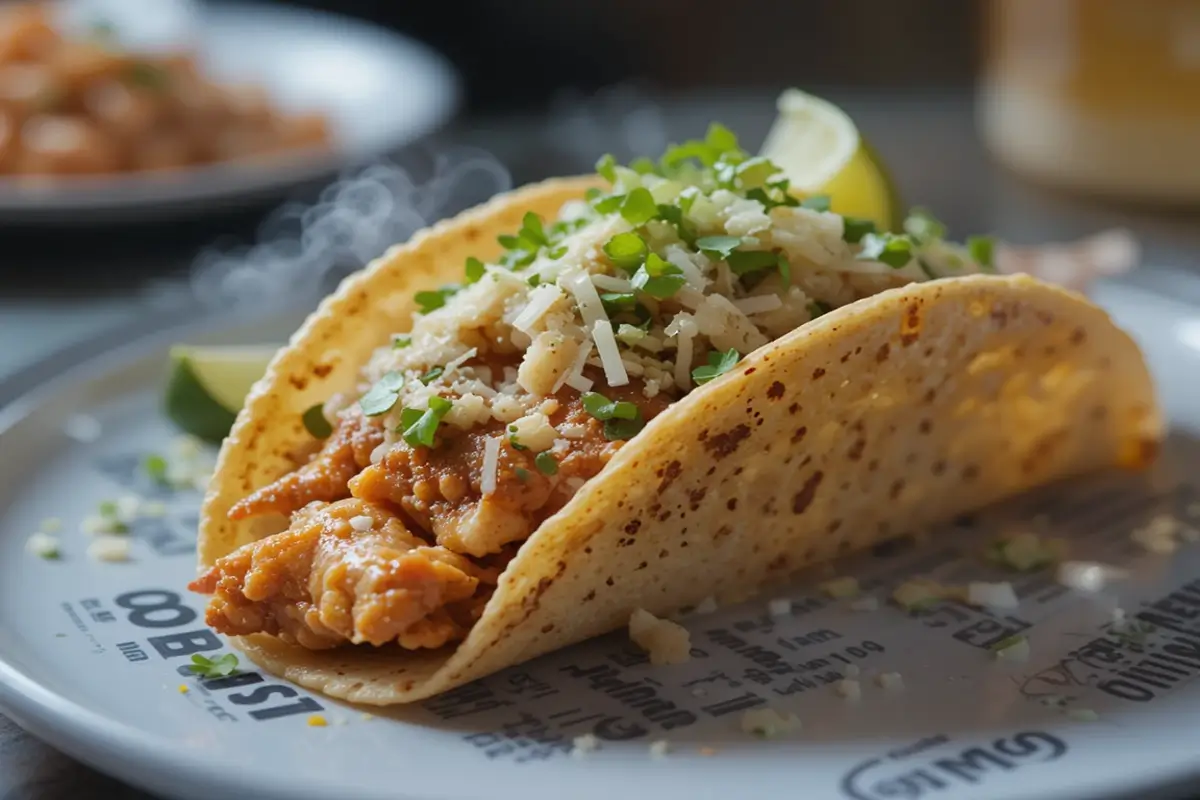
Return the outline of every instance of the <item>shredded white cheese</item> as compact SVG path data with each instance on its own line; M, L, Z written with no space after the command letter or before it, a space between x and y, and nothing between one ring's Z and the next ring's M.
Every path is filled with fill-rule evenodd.
M835 685L835 690L838 695L850 701L858 701L861 697L861 685L859 681L849 678L838 681Z
M131 543L127 537L101 534L94 539L87 549L88 556L95 560L107 562L123 562L129 559L131 552Z
M701 600L694 608L692 613L696 615L705 615L713 613L718 609L718 605L714 597L710 595Z
M600 290L607 292L620 293L629 293L633 291L632 283L629 280L602 274L591 274L591 282Z
M352 529L359 532L365 532L369 531L373 528L374 522L372 517L365 515L360 515L350 518L349 523Z
M486 439L484 443L484 453L481 482L481 492L484 497L493 494L496 488L499 456L501 444L500 438L492 436Z
M592 329L592 333L605 375L607 384L611 387L618 387L629 384L629 378L625 365L622 360L611 322L606 319L596 321Z
M530 293L528 303L513 321L512 326L518 330L532 336L535 324L539 321L554 304L565 296L556 284L547 284L536 287Z
M776 617L789 616L792 612L792 601L788 598L776 598L770 600L767 605L769 616Z
M587 329L593 329L595 324L601 320L608 321L608 317L598 293L588 273L578 270L574 270L562 275L559 279L560 284L574 296Z
M584 734L573 739L573 747L571 753L573 757L581 758L600 748L600 740L593 734Z
M478 353L477 348L471 348L454 359L448 362L444 368L443 373L443 381L467 361L475 357Z
M898 691L905 688L902 676L899 672L885 672L880 674L876 678L876 682L878 686L886 691Z
M971 582L968 586L967 598L969 603L973 605L999 609L1014 609L1020 606L1019 600L1011 584L1007 582L996 583L976 582Z
M769 312L781 308L783 304L781 298L776 294L766 294L733 301L733 305L744 314L750 315Z
M628 627L631 640L647 653L652 665L664 665L681 664L690 660L690 634L687 629L669 620L661 619L642 609L636 609L631 616Z
M592 381L583 375L583 371L594 347L590 341L585 343L579 348L579 352L571 368L561 376L554 386L552 393L556 393L564 384L581 392L588 392L592 386Z

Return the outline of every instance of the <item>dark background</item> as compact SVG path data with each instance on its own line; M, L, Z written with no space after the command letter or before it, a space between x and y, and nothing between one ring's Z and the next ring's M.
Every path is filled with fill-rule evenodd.
M588 91L616 83L636 82L664 92L745 87L822 86L894 88L970 88L977 60L980 3L975 0L724 0L475 0L464 2L419 2L387 0L288 0L291 5L333 11L374 21L423 40L448 56L464 74L468 113L533 111L564 90Z

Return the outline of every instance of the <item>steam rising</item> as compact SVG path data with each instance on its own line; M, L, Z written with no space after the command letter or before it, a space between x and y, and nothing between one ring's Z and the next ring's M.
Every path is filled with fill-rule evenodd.
M500 158L480 148L460 145L435 147L431 152L407 158L403 164L382 160L346 173L324 190L314 204L287 203L268 216L258 229L253 246L213 246L196 257L186 283L154 287L150 300L168 307L183 298L213 312L290 310L312 305L345 275L360 268L421 228L512 188L512 177ZM538 171L562 175L590 170L599 154L611 151L624 160L638 154L659 152L666 146L666 127L659 107L637 88L617 85L589 97L567 94L557 100L549 116L528 135L508 136L519 152L504 154L509 158L537 158ZM480 132L471 137L492 146L502 144L505 137Z
M511 188L510 175L494 156L473 148L442 149L431 157L424 180L417 177L417 167L407 169L393 162L379 161L342 176L324 190L314 205L286 204L270 215L259 228L256 245L231 249L215 247L201 253L192 267L189 283L192 294L205 307L220 311L249 307L266 311L293 307L327 292L337 280L382 254L390 245L407 240L414 232L447 215Z

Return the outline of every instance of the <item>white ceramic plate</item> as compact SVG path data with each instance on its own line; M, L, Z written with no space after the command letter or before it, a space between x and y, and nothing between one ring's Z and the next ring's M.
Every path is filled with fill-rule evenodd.
M320 111L329 116L336 141L335 152L250 168L217 164L201 166L166 175L131 174L112 177L55 179L34 187L0 177L0 221L29 223L71 223L140 219L199 212L204 209L277 196L293 185L326 179L341 168L392 151L437 129L450 118L460 100L457 74L443 57L416 41L366 23L331 14L281 6L223 3L197 6L193 34L207 70L216 77L259 83L284 109Z
M182 588L192 575L198 493L158 490L137 469L145 454L166 449L174 434L156 409L166 345L179 338L213 343L279 341L296 320L247 327L221 326L221 333L171 332L70 368L5 409L0 424L0 707L37 735L91 765L169 798L433 798L794 797L833 800L1107 797L1123 791L1145 798L1153 786L1197 775L1194 726L1200 703L1200 544L1186 544L1172 556L1149 556L1130 542L1130 530L1159 514L1172 514L1189 530L1200 530L1200 410L1200 318L1194 308L1118 282L1101 286L1096 295L1144 345L1177 428L1158 467L1146 476L1106 475L1046 491L955 525L925 548L882 552L845 567L880 599L908 575L931 575L948 582L1012 579L1022 602L1017 611L988 613L947 602L914 617L889 606L863 613L822 597L810 581L792 588L793 614L772 619L761 600L690 620L694 660L676 667L650 667L619 633L522 665L412 708L365 714L251 669L228 679L203 682L185 673L191 652L223 653L226 646L203 626L200 601ZM978 557L988 534L1010 524L1035 525L1071 538L1075 556L1124 564L1132 577L1098 596L1081 596L1044 574L1010 576L985 565ZM76 526L102 500L127 493L165 500L170 513L135 524L132 562L100 565L84 556L88 538ZM764 742L739 731L742 710L767 705L799 715L803 730ZM46 516L63 519L63 560L44 561L24 552L25 541ZM988 646L1017 631L1030 638L1028 663L998 661ZM861 699L840 698L832 684L851 663L860 669ZM100 438L83 444L63 431L77 430L79 413L100 421ZM1119 635L1111 626L1113 607L1155 627ZM569 754L574 736L599 736L602 748L583 759ZM901 672L905 689L886 692L873 681L883 671ZM655 760L647 746L658 739L670 742L671 754ZM314 713L328 721L328 727L309 726Z

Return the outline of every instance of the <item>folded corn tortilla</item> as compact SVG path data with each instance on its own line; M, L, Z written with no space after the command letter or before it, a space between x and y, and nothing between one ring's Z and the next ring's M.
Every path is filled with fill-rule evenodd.
M639 607L661 616L714 595L740 597L809 566L942 521L1037 486L1109 466L1140 468L1153 459L1163 426L1148 371L1134 342L1083 296L1022 276L971 275L899 286L832 310L744 356L730 372L689 392L652 420L522 544L465 640L431 651L355 644L315 651L261 633L234 640L261 667L309 688L355 702L383 705L418 701L517 663L623 626ZM250 394L224 447L201 516L199 558L202 569L245 545L288 527L280 515L231 520L228 512L239 500L293 470L312 439L301 420L305 411L336 394L359 392L360 372L375 350L412 324L415 293L455 281L466 257L495 258L497 236L516 229L530 210L548 219L599 182L592 176L548 181L512 192L419 234L344 281L279 352Z

